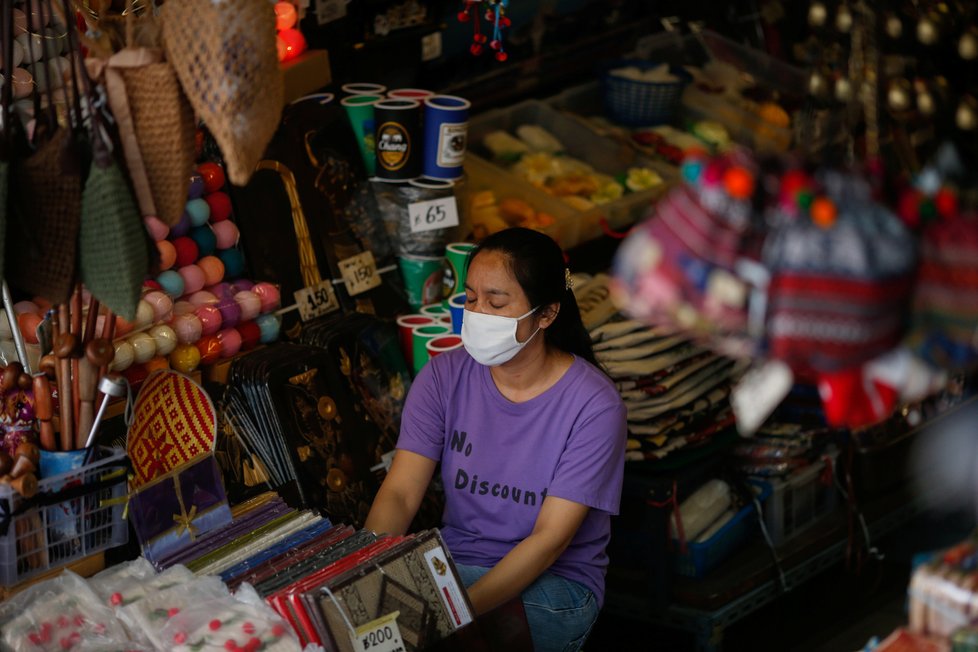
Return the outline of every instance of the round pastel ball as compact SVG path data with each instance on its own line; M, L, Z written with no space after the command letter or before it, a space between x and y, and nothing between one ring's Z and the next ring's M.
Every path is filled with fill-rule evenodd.
M205 190L204 178L198 173L192 173L190 180L190 184L188 190L188 199L195 199L203 197Z
M246 278L242 278L236 280L231 283L231 287L232 291L236 294L241 291L245 291L252 290L255 284L250 280Z
M255 321L260 330L260 342L268 344L278 339L281 326L281 317L273 313L260 315Z
M114 356L109 368L115 371L124 371L132 365L135 357L135 352L128 340L117 340L114 344Z
M278 308L280 304L281 298L280 289L271 283L263 281L255 284L251 290L259 297L261 304L261 312L266 313Z
M192 227L199 227L205 224L209 221L211 212L209 203L202 198L196 198L188 201L185 206L185 212L189 215Z
M165 240L171 229L163 222L155 216L149 216L144 218L144 224L147 231L155 242Z
M165 292L153 290L145 294L143 298L153 308L154 321L165 321L169 319L172 314L173 308L173 301Z
M169 355L174 350L178 343L177 335L172 327L166 324L160 324L153 327L149 330L149 335L153 338L156 345L157 354L163 356Z
M213 304L201 305L197 307L195 313L200 320L202 325L202 335L211 335L217 332L222 327L222 315L219 309Z
M203 364L211 364L215 362L221 357L222 349L221 339L214 335L205 335L195 344L200 354L200 362Z
M150 325L155 320L155 313L154 306L144 298L145 299L140 299L137 305L136 315L133 324L135 328L139 329Z
M35 302L27 300L15 302L13 307L15 315L18 315L26 313L31 313L36 314L40 313L40 307Z
M174 245L169 240L163 240L156 242L156 244L160 260L160 270L166 270L172 268L176 262L177 254Z
M205 289L215 295L218 299L225 298L233 298L234 291L232 291L231 284L227 282L222 282L206 288Z
M215 235L217 248L220 249L227 249L236 246L240 234L238 229L234 222L228 221L213 223L212 221L211 227Z
M187 300L182 300L174 302L173 312L173 316L176 317L187 314L195 313L197 306Z
M183 211L177 223L170 227L170 238L176 238L184 236L188 234L192 226L192 223L189 214L185 211Z
M134 350L134 357L133 361L139 365L146 362L156 355L156 344L154 338L146 332L140 332L130 335L127 339Z
M240 321L241 313L241 308L232 296L225 296L218 299L217 307L221 314L222 319L222 323L225 328L232 328Z
M36 313L30 312L23 312L16 317L19 328L26 343L33 344L37 344L38 340L36 332L37 326L42 322L42 317Z
M161 354L152 358L144 364L144 366L148 375L156 371L169 370L170 366L168 358Z
M160 273L156 279L166 293L173 298L178 298L184 294L184 281L181 275L175 271L171 270L167 270Z
M229 358L237 354L240 350L242 343L242 339L240 333L234 328L225 328L217 333L215 337L218 339L221 345L221 356L224 358Z
M178 272L184 281L184 294L190 294L202 290L205 284L205 275L203 271L198 265L192 264L181 267Z
M47 313L53 306L50 300L40 296L36 296L31 300L37 307L39 311L38 315L39 314L43 315Z
M115 324L114 331L115 337L123 337L132 332L133 326L131 322L122 317L117 315L115 319Z
M228 278L237 278L244 272L244 258L241 252L238 248L230 248L218 251L217 255L225 265L225 276Z
M194 263L199 257L200 253L198 245L196 241L190 237L186 236L182 236L172 241L176 252L176 257L175 266L178 268Z
M205 188L205 193L212 193L221 189L225 183L225 175L222 167L216 163L210 162L205 162L197 165L197 172L202 176Z
M200 320L194 312L176 316L170 324L176 334L178 342L182 344L193 344L201 337L202 331L202 325Z
M195 308L204 305L216 305L219 299L211 292L206 290L202 290L192 294L188 298L189 302L195 306Z
M246 290L235 293L234 297L241 310L240 318L243 322L252 320L260 314L261 308L261 300L255 293L249 290Z
M197 347L193 344L180 344L169 355L170 364L172 368L182 373L188 374L196 370L200 363L200 353Z
M203 270L205 278L205 286L211 286L220 283L224 276L225 269L223 264L220 259L212 255L203 257L197 261L197 265Z
M207 256L213 254L216 249L216 236L209 226L205 225L196 227L190 230L190 236L196 244L198 248L200 256Z
M230 198L226 193L219 191L206 195L203 199L207 202L210 212L210 221L213 223L220 223L228 220L232 213L232 207Z
M241 338L241 349L245 351L252 349L259 343L261 336L261 332L260 328L255 321L247 321L239 324L236 328Z

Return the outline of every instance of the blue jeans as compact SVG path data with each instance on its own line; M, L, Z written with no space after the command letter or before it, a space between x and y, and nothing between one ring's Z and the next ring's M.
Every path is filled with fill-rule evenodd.
M522 599L535 652L573 652L581 649L598 615L599 610L593 592L580 583L545 572L523 591ZM467 587L471 586L490 569L482 567L456 564L462 583Z

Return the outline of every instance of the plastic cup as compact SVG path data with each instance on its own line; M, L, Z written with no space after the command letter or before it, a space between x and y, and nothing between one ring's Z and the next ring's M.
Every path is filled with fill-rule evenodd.
M363 94L361 95L351 95L341 100L341 104L344 108L354 133L362 159L369 177L374 176L376 167L375 144L375 122L373 105L384 98L379 94Z
M448 301L452 324L452 331L456 334L460 334L464 312L464 308L466 300L466 295L463 291L450 297Z
M444 290L444 296L448 298L464 291L464 286L466 278L466 263L469 255L476 245L472 243L462 242L455 242L447 244L445 260L445 275L443 280Z
M417 375L429 359L429 354L426 346L428 341L437 337L451 334L451 329L448 325L442 324L433 324L431 325L419 326L413 329L412 334L412 361L414 374Z
M436 324L436 320L429 316L421 314L412 314L398 317L396 321L398 327L401 349L404 355L408 368L413 368L413 342L412 331L416 327Z
M463 344L460 336L455 334L436 337L427 341L425 346L429 356L429 359L433 358L442 353L456 349L461 348Z
M443 258L439 257L415 256L401 256L398 261L404 280L408 301L413 310L419 310L422 306L440 301L442 297Z

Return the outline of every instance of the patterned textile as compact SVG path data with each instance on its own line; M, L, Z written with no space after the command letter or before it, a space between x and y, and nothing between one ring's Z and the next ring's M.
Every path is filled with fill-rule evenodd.
M213 451L216 432L216 412L208 394L190 378L175 371L156 371L146 379L135 402L133 422L128 433L127 452L133 464L134 475L130 485L133 489Z

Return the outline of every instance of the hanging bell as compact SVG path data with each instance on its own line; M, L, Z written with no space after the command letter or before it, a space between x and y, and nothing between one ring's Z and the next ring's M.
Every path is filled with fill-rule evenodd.
M842 33L848 33L851 31L853 24L853 15L847 4L844 3L840 5L835 17L835 26L838 31Z
M965 95L961 100L956 111L955 120L957 127L964 131L973 131L978 125L978 103L976 103L975 98L969 95Z
M922 16L918 21L916 29L917 38L920 43L930 46L938 42L941 31L941 20L938 14L931 12Z
M910 106L911 101L909 85L906 79L893 79L889 85L887 95L887 103L890 109L895 112L902 112L907 110Z
M922 79L916 79L914 82L914 88L916 95L916 106L921 115L930 116L936 112L937 105L934 96L926 82Z
M971 61L978 58L978 28L971 26L961 35L958 44L958 53L961 58L967 61Z
M828 12L826 6L821 2L816 1L810 4L807 20L812 27L821 27L826 23Z
M834 94L837 101L841 103L846 103L850 101L852 97L852 84L848 78L840 75L840 76L836 78L834 85Z
M815 70L810 74L808 84L808 90L809 94L816 98L823 98L827 95L829 88L829 83L826 77L822 72Z
M903 24L899 17L892 13L888 13L884 20L884 31L888 37L895 40L900 38L903 34Z

